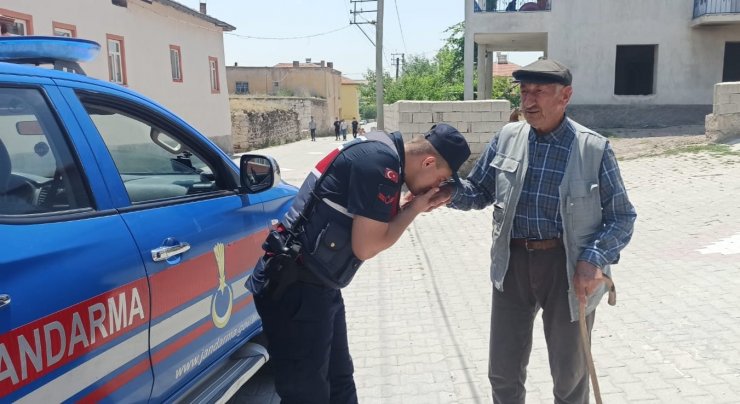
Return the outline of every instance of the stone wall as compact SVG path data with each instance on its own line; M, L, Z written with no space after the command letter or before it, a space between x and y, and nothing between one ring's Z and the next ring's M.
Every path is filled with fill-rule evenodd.
M714 88L713 109L711 114L706 115L705 127L707 137L714 142L721 142L740 135L740 82L717 83Z
M317 123L317 134L322 135L333 134L333 128L334 116L330 116L327 101L324 99L312 97L286 97L264 96L247 96L231 95L230 99L233 107L235 100L240 100L244 103L259 108L264 105L271 108L278 107L284 109L295 111L298 115L298 124L301 132L308 138L308 124L312 115Z
M241 108L232 100L231 116L232 128L233 148L235 153L242 152L274 145L300 140L302 136L300 130L298 115L295 111L276 107L259 109L255 108Z
M428 131L433 124L442 122L447 123L457 128L465 137L471 149L471 157L461 170L461 174L466 174L470 169L473 163L484 150L492 138L508 121L510 110L510 102L505 100L483 100L479 101L400 101L390 105L386 105L384 109L385 119L385 127L387 131L400 131L406 140L422 135Z

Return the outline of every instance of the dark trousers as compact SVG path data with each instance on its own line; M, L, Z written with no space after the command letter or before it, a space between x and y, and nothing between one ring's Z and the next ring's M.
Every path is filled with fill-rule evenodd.
M542 251L529 251L523 247L512 247L508 271L504 280L504 292L493 289L489 362L489 379L492 386L494 403L512 404L525 402L525 390L526 370L531 350L534 318L539 309L543 310L542 317L549 358L549 362L554 385L553 392L556 403L588 403L589 397L588 372L584 354L581 347L579 323L570 321L569 305L567 296L568 286L565 251L562 246ZM587 317L589 335L593 324L595 312Z
M275 370L275 386L282 404L309 403L324 404L328 403L345 404L353 404L358 402L353 376L353 366L348 346L344 303L340 291L301 282L296 282L287 288L281 297L275 301L268 293L255 296L255 304L263 322L263 329L268 340L268 351Z
M316 133L316 129L310 129L310 133L312 141L315 141Z

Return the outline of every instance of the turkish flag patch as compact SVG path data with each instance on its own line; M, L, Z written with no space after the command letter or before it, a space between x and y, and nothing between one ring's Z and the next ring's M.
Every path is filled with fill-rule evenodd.
M397 184L399 180L399 176L397 172L389 168L387 168L386 167L384 176L388 179Z

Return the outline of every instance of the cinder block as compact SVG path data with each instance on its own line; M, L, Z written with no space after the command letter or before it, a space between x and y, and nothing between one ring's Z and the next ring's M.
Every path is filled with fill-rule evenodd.
M460 112L443 112L442 115L442 122L446 122L448 123L453 122L462 121L462 113Z
M399 110L399 112L420 112L421 110L421 106L418 102L410 101L400 101L398 102L397 102Z
M433 103L428 101L420 101L420 111L423 112L432 112L432 107Z
M444 113L442 112L435 112L433 113L433 117L432 119L433 123L437 123L444 122L443 117L444 117Z
M499 111L509 113L511 109L511 103L507 100L493 100L492 110L495 111Z
M733 114L740 113L740 104L722 104L717 106L717 108L714 112L714 114L719 115Z
M732 93L734 94L729 94L729 100L727 101L721 102L720 104L732 103L733 104L740 104L740 94L738 93ZM724 96L725 95L720 95L721 100Z
M480 135L476 133L466 133L463 135L468 143L480 143Z
M491 100L480 100L478 101L470 101L468 102L472 104L471 111L474 112L483 112L492 111L493 109L493 101Z
M473 122L471 123L472 127L472 131L475 132L489 133L493 131L494 130L493 123L491 122Z
M449 110L449 106L447 102L432 102L430 107L430 111L433 112L444 112Z
M475 143L469 143L469 146L471 150L471 155L475 155L477 156L481 154L485 151L487 147L487 143L479 142Z
M426 122L428 123L415 123L415 129L417 134L424 134L429 131L432 125L434 125L430 122Z
M413 122L413 113L407 112L402 112L398 114L398 122L401 123L409 123Z
M413 134L415 130L414 125L415 124L409 123L400 123L398 129L401 132L405 135L408 134Z
M502 112L498 111L494 111L496 112L480 112L481 116L481 121L488 122L496 122L501 121L502 116Z
M418 113L413 113L413 121L411 122L418 123L423 123L428 124L432 122L432 115L434 115L430 112L420 112Z
M719 94L724 93L740 93L740 82L727 82L725 83L719 83L715 85L715 91L719 91Z
M478 112L464 112L463 115L463 121L470 122L477 122L482 120L482 113Z

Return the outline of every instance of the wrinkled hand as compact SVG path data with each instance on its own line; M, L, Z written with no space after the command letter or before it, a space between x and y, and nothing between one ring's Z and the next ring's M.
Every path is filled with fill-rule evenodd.
M444 195L440 195L440 188L435 187L420 195L411 195L411 197L404 195L401 200L406 199L405 209L410 209L414 211L418 214L430 211L445 203L449 197L444 197Z
M444 186L439 187L439 191L433 196L430 202L435 206L427 211L428 212L441 206L446 205L450 201L452 194L453 188L448 186Z
M594 292L600 285L605 280L601 269L586 261L578 261L576 267L573 282L574 289L577 297L582 304L585 304L587 297L594 293Z

